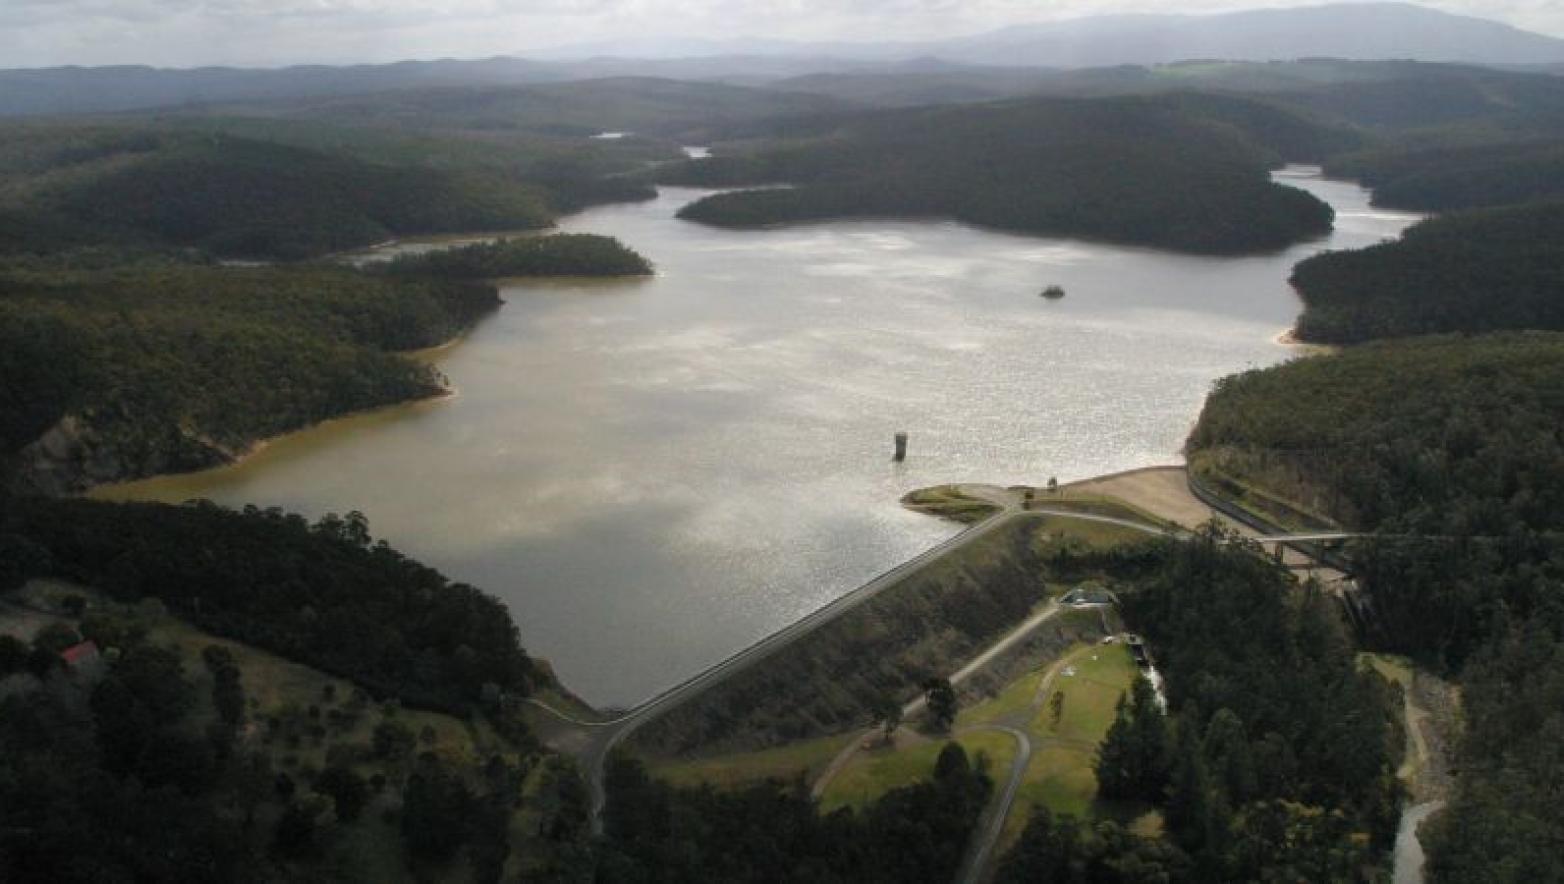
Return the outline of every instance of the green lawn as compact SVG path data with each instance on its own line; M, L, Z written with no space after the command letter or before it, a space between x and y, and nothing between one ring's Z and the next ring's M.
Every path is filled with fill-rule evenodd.
M1055 541L1072 541L1096 548L1104 548L1147 540L1152 536L1145 532L1119 525L1057 516L1045 516L1038 519L1036 530L1037 537Z
M1095 751L1074 746L1051 745L1035 748L1016 802L1005 827L1006 839L1021 832L1035 807L1044 806L1054 813L1085 818L1091 816L1097 787L1094 773Z
M976 705L961 709L956 720L956 730L980 723L992 722L1011 714L1025 711L1033 702L1038 686L1043 678L1046 667L1040 667L1026 673L1008 684L995 696Z
M1067 490L1051 493L1039 490L1034 499L1034 506L1041 508L1059 509L1142 522L1152 526L1173 529L1180 527L1171 521L1161 518L1146 510L1115 497L1103 495L1079 493ZM1140 538L1146 535L1135 532Z
M1128 689L1139 672L1126 648L1122 643L1083 649L1072 654L1057 674L1041 709L1031 723L1030 732L1039 737L1088 742L1094 745L1102 740L1112 722L1118 698ZM1049 702L1053 693L1063 694L1060 718L1055 723ZM1065 675L1072 669L1075 675Z
M1380 653L1359 653L1358 661L1369 663L1382 677L1399 685L1405 690L1410 690L1413 674L1412 662L1404 656Z
M874 801L890 790L931 778L937 756L947 740L930 740L894 747L860 752L829 784L821 800L821 813L829 813L843 806L858 808ZM998 785L1007 776L1016 754L1015 740L1006 734L986 731L960 735L957 739L975 764L980 751L989 757L990 774Z
M691 786L705 783L720 787L733 787L769 779L791 780L801 775L809 782L820 773L849 742L859 738L860 731L795 743L760 751L692 760L648 761L648 771L654 777L679 786Z
M1111 725L1119 696L1129 689L1139 672L1124 644L1076 646L1054 665L1050 687L1025 727L1033 743L1033 752L1015 805L1006 823L1003 844L1014 843L1036 806L1044 806L1054 813L1086 818L1096 815L1095 749ZM965 712L962 722L990 721L1028 710L1045 673L1034 670L1013 681L993 699ZM1049 701L1056 692L1063 697L1057 722Z

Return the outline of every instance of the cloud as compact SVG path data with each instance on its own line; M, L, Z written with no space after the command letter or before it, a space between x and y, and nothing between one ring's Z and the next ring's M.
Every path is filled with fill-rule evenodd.
M0 57L9 65L144 63L177 66L217 63L274 65L311 61L333 62L505 54L576 42L601 42L653 36L724 37L746 36L843 40L912 39L976 32L1006 24L1124 12L1213 12L1262 6L1300 5L1311 0L1184 0L1176 6L1157 0L831 0L0 0ZM1543 32L1564 34L1564 4L1554 0L1430 0L1427 4L1447 11L1498 19Z

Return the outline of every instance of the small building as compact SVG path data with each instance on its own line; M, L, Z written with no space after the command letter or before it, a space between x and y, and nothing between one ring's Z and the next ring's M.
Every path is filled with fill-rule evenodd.
M1153 664L1151 657L1143 639L1136 634L1128 634L1124 639L1137 665L1143 669L1150 668Z
M60 656L65 663L68 670L73 673L91 676L95 676L101 668L103 663L103 656L95 641L87 640L66 648L60 652Z
M1088 582L1080 585L1066 593L1060 600L1060 604L1077 608L1098 608L1116 605L1118 601L1116 595L1100 584Z

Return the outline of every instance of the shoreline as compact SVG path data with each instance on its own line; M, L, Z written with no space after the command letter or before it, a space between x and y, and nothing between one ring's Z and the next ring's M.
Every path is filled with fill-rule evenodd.
M439 388L428 395L351 410L276 434L256 439L241 450L226 452L223 462L193 470L155 473L149 475L94 484L67 496L100 500L131 500L139 498L110 496L114 490L149 482L239 467L257 458L278 443L298 435L329 427L334 424L385 414L395 410L434 405L459 398L462 392L441 373ZM436 359L455 349L465 342L473 327L469 327L450 338L437 344L416 350L400 351L393 354L425 366L434 367ZM213 446L216 451L224 450Z
M1280 332L1272 338L1272 342L1279 345L1299 350L1303 356L1311 356L1330 355L1341 351L1341 347L1337 345L1323 344L1302 340L1297 335L1297 328L1295 324Z

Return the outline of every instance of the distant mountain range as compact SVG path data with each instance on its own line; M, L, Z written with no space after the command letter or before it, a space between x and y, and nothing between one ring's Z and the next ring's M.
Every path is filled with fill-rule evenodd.
M794 43L765 40L712 41L664 40L566 48L532 59L501 57L479 60L410 61L384 65L291 67L282 69L109 67L0 70L0 115L70 114L278 99L316 98L435 87L523 85L622 76L655 77L759 85L812 75L894 75L950 73L972 68L1074 69L1118 65L1152 65L1194 59L1265 60L1322 57L1349 59L1410 59L1500 65L1552 65L1564 70L1564 41L1494 22L1398 3L1333 5L1200 16L1174 15L1108 16L1012 27L981 35L922 43ZM957 82L951 98L977 97ZM1011 88L1021 91L1028 76L1020 73Z
M1094 67L1122 64L1156 64L1195 59L1265 61L1317 57L1365 60L1396 59L1493 64L1564 64L1564 40L1529 32L1499 22L1451 14L1408 3L1350 3L1205 15L1114 15L1014 26L983 34L937 41L890 43L802 43L772 40L717 41L677 39L568 47L535 56L560 60L610 57L685 58L733 55L760 56L809 56L884 62L926 57L964 64L1011 66Z

